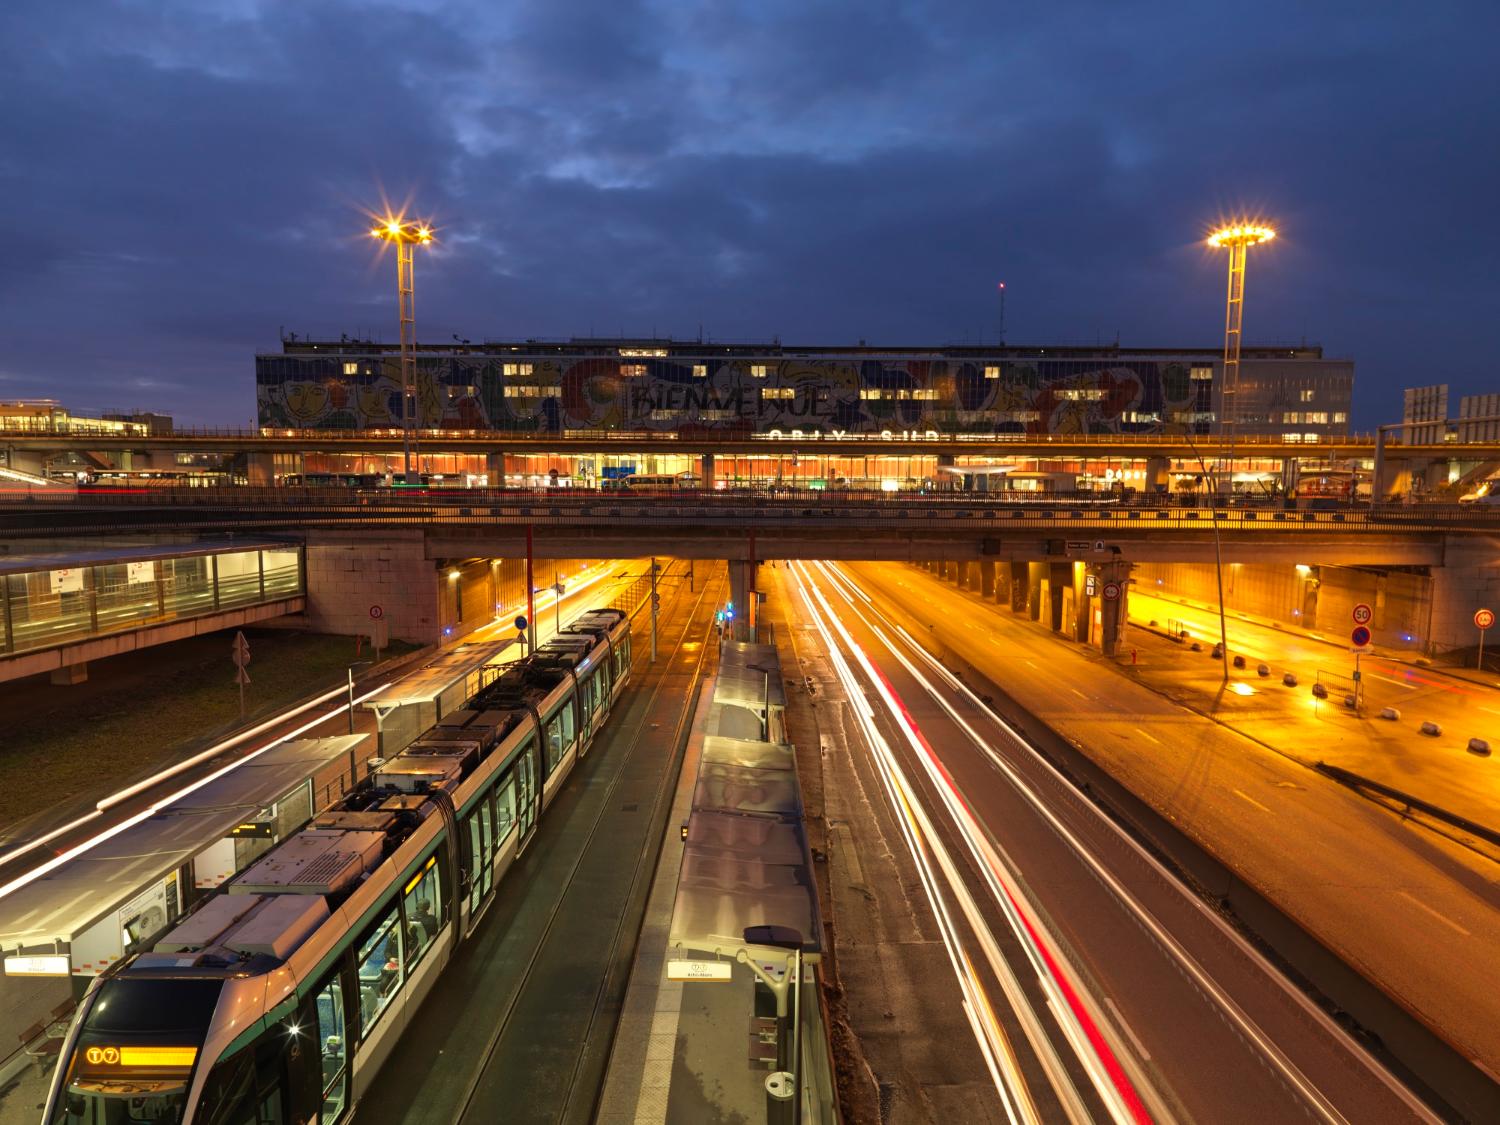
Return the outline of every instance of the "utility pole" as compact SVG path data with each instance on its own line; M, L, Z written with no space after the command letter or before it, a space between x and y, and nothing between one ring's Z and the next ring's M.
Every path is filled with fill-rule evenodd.
M997 283L999 298L999 344L1004 347L1006 334L1006 312L1005 308L1006 296L1006 284L1001 281Z

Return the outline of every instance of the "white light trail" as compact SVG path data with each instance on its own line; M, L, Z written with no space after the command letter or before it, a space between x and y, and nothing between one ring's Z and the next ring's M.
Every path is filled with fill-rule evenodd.
M975 745L1063 840L1229 1018L1245 1038L1256 1047L1325 1122L1343 1122L1344 1117L1139 900L1125 888L1086 845L1057 816L1005 758L952 705L903 654L900 647L891 644L873 622L865 622ZM1201 915L1230 940L1307 1013L1346 1046L1384 1084L1421 1118L1434 1121L1431 1112L1298 990L1288 985L1232 927L1186 890L1154 856L1088 801L1082 806L1094 813L1099 824L1147 863ZM901 627L878 610L872 610L947 687L965 698L1056 780L1071 787L1070 783L1040 751ZM833 582L857 588L857 583L835 567L824 567Z
M1082 991L1069 978L1059 954L1048 944L1034 907L1025 900L1017 879L990 844L955 787L887 680L848 633L840 618L814 584L813 591L888 709L948 810L955 826L985 878L993 899L1026 954L1049 1001L1049 1009L1112 1118L1116 1123L1150 1121L1150 1117L1119 1061L1118 1054L1103 1037L1098 1020L1081 1005ZM1050 1040L1040 1026L1020 984L1006 989L1012 1006L1059 1096L1071 1113L1084 1120L1089 1118ZM955 884L955 889L1002 985L1014 977L964 884ZM955 867L949 880L958 879Z
M347 711L351 704L345 704L321 715L300 727L254 751L227 764L79 844L0 887L0 900L8 896L160 811L165 807L265 753L271 749ZM391 680L352 701L357 704L378 694L391 686ZM264 725L285 720L285 715ZM347 689L339 689L335 694L341 694ZM300 713L305 707L292 713ZM175 769L164 774L175 773Z

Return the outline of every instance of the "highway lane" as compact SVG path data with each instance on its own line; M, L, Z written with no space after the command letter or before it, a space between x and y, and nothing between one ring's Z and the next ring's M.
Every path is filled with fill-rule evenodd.
M1500 1074L1500 975L1491 952L1500 945L1500 900L1493 863L1392 816L1272 751L1118 674L1113 664L1091 650L1067 643L1009 611L947 585L924 571L902 564L850 564L845 568L910 630L925 633L924 647L967 671L971 684L986 676L1038 720L1052 728L1368 978L1493 1075Z
M1019 962L1018 978L1056 981L1059 995L1042 998L1043 1027L1071 1007L1079 1015L1076 1028L1057 1020L1064 1075L1081 1069L1087 1078L1076 1091L1084 1106L1096 1098L1113 1119L1206 1120L1420 1120L1424 1112L1371 1059L1267 965L1219 919L1105 820L968 690L905 636L904 630L833 567L793 567L802 611L862 674L864 693L892 732L886 736L911 784L900 791L933 821L948 817L942 835L961 838L951 849L971 861L959 867L971 893L950 884L947 892L971 900L964 914L980 949L1018 945L1040 955ZM1007 1035L1022 1065L997 1088L1035 1092L1039 1072L1051 1082L1056 1076L1036 1057L1027 1065L1028 1034ZM1024 1002L1028 989L987 994L974 982L998 1012L997 995ZM1012 1105L1025 1108L1028 1099L1011 1091Z
M1208 651L1220 635L1216 607L1156 595L1151 586L1131 588L1128 608L1133 628L1127 642L1151 659L1138 667L1141 678L1257 738L1308 761L1322 760L1373 778L1488 825L1500 827L1500 768L1495 761L1466 753L1469 737L1485 737L1500 749L1500 690L1375 654L1361 657L1365 707L1359 715L1342 706L1355 663L1347 647L1231 616L1228 621L1229 651L1246 656L1248 668L1231 673L1245 695L1220 694L1221 670ZM1163 631L1169 622L1181 622L1205 648L1198 654L1149 632L1151 620ZM1320 674L1330 687L1330 700L1318 703L1309 690ZM1425 719L1440 723L1444 733L1435 738L1422 735L1418 728ZM1299 677L1297 688L1284 687L1280 677L1289 670ZM1396 707L1401 717L1393 721L1379 717L1382 707ZM1255 664L1264 661L1273 675L1259 678Z

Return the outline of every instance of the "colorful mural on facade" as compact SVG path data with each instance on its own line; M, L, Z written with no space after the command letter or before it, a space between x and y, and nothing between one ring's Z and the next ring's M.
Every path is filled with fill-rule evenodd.
M419 356L418 413L420 427L558 433L567 430L631 430L732 433L932 430L941 433L1150 433L1208 429L1213 408L1211 381L1191 378L1187 362L1124 359L932 360L897 357L847 359L723 357L624 358L611 354L557 357L507 354L503 360L492 356ZM267 355L256 357L259 424L268 427L383 429L401 425L400 362L390 355L343 356Z

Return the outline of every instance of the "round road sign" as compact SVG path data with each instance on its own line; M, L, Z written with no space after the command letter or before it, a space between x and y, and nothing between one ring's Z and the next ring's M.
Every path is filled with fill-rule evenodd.
M1482 630L1486 630L1494 624L1495 620L1495 615L1493 611L1487 608L1480 608L1474 615L1474 622L1477 627Z
M528 622L527 618L523 614L514 618L514 626L519 631L523 631L527 628Z
M1362 625L1355 627L1351 633L1351 642L1354 647L1363 647L1370 643L1371 635L1370 630L1366 627Z
M1358 603L1353 607L1352 614L1353 621L1358 625L1367 625L1372 620L1373 614L1371 606L1366 603Z
M1104 584L1102 593L1105 600L1113 601L1119 598L1121 590L1120 583L1111 581Z
M378 605L372 605L369 610L369 615L371 619L377 620L383 617L383 607L377 604Z

